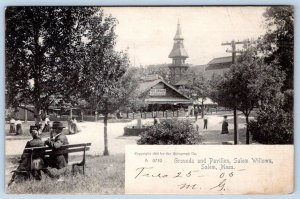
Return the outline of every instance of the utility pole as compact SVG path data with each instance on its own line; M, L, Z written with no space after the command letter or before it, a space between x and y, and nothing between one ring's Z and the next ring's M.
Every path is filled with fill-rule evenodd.
M232 64L235 64L236 62L236 55L237 53L241 53L241 51L237 51L236 49L236 45L239 44L244 44L248 42L237 41L236 43L233 39L231 42L225 42L220 45L226 46L224 45L230 45L232 50L226 50L226 52L232 53ZM237 108L235 104L233 112L234 114L234 144L237 145L238 143L238 135L237 128L238 130L237 115ZM236 97L235 95L235 100L237 100Z

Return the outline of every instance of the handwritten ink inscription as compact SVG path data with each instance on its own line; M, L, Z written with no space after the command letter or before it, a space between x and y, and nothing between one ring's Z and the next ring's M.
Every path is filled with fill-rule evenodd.
M145 193L193 194L203 193L204 194L225 194L262 193L276 193L276 190L286 193L293 189L293 184L287 182L292 182L293 178L293 155L287 155L288 159L283 156L278 156L279 153L289 154L292 148L286 147L281 148L254 146L255 149L245 150L244 146L227 147L219 146L180 146L180 148L173 146L155 146L155 150L150 150L146 146L142 147L138 146L131 146L132 149L126 152L126 160L125 189L126 193L131 194L137 193L141 194ZM272 180L276 181L276 184L270 184L268 179L272 175ZM279 189L274 189L275 185Z
M200 170L179 171L174 173L173 172L163 173L157 172L154 167L140 167L136 169L137 175L136 173L135 179L140 178L156 178L160 179L167 178L184 178L188 179L189 178L194 178L205 177L205 175L201 174ZM227 181L234 176L234 172L231 172L227 173L221 172L218 177L219 181L216 185L211 187L210 190L217 189L215 190L221 191L225 191L226 180ZM177 185L180 190L182 189L186 189L186 190L190 189L194 190L195 189L201 189L201 184L197 183L192 184L194 183L184 182L186 183L181 183ZM247 169L241 169L237 171L244 171Z

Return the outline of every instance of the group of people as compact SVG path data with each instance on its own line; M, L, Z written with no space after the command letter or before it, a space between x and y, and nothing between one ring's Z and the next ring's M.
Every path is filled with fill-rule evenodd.
M20 119L16 119L16 121L14 117L11 117L10 122L10 128L9 133L12 134L20 135L23 134L22 125L22 121Z
M27 142L25 148L39 147L48 146L53 150L59 152L54 154L49 157L43 157L42 152L38 155L33 156L32 161L29 154L24 151L21 157L20 163L16 171L13 175L11 180L8 185L10 185L20 173L20 171L31 172L30 174L37 180L41 180L42 176L41 171L42 171L47 175L52 178L56 178L60 181L63 181L62 174L66 172L68 160L68 154L60 154L61 146L69 144L67 137L63 133L63 128L65 128L61 122L53 122L53 124L50 133L50 137L46 141L42 141L38 131L40 127L36 125L34 126L30 126L30 133L33 139Z
M222 124L222 129L221 134L229 134L228 126L228 122L227 117L225 114ZM206 115L205 114L203 118L204 124L204 125L203 129L207 129L208 124L208 120Z
M9 134L14 135L12 134L19 135L23 134L22 125L22 121L20 119L16 119L13 117L12 116L9 122L10 126ZM36 126L38 129L37 131L39 135L43 132L50 132L50 127L51 129L49 116L46 116L45 120L44 121L44 128L42 123L36 125Z

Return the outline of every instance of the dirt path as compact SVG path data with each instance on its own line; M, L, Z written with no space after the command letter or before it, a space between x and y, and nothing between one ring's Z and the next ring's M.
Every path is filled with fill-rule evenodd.
M199 119L197 122L200 128L202 135L202 140L203 144L207 144L211 145L229 143L233 143L234 138L233 129L233 124L229 123L229 134L221 134L222 125L223 119L223 115L209 115L207 116L208 120L208 127L207 129L203 129L204 124L203 119ZM245 124L240 123L238 126L239 130L245 128ZM228 116L228 120L232 119L234 117L232 116ZM238 117L242 118L242 115Z
M104 124L99 122L85 122L81 123L78 123L78 127L81 131L79 133L71 135L67 135L69 143L73 144L90 142L92 143L91 150L86 154L97 155L102 155L104 148ZM108 123L108 146L110 154L125 153L125 144L136 144L136 140L139 137L123 137L123 128L128 125L135 123L137 121L133 121L129 123ZM22 152L26 143L29 140L6 140L5 155L20 155Z
M73 135L67 135L69 143L73 144L91 142L92 146L90 151L86 154L95 155L102 155L104 148L104 124L100 122L85 122L77 124L81 132ZM197 123L203 136L203 144L221 144L224 142L233 142L233 124L229 122L229 129L230 133L227 135L221 135L221 128L223 119L223 115L208 115L208 129L206 130L203 129L203 119L198 119ZM126 126L136 124L138 120L134 120L127 123L108 123L108 146L110 154L125 153L125 145L131 144L135 145L138 137L134 136L123 136L123 128ZM27 140L5 140L5 155L21 155ZM145 123L153 122L153 119L147 119L142 121L143 125ZM245 125L240 123L238 128L244 128ZM229 121L233 116L228 116Z

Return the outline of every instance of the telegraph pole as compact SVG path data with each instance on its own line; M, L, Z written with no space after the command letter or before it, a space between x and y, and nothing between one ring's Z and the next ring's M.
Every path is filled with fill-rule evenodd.
M236 55L237 53L241 53L241 51L237 51L236 49L236 45L239 44L244 44L247 42L243 42L239 41L235 42L233 39L231 42L227 42L220 44L223 45L230 45L232 50L226 50L226 52L232 53L232 64L235 64L236 62ZM237 128L238 130L237 115L237 109L235 104L233 112L234 114L234 144L237 145L238 143L238 135ZM236 101L236 97L235 95L235 99Z

